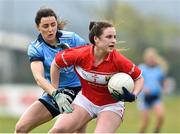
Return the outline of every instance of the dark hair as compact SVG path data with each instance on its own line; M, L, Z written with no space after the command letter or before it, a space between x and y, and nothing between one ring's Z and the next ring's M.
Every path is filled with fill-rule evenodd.
M36 14L35 21L36 25L39 26L40 22L43 16L44 17L54 16L57 21L58 25L58 29L60 30L64 28L64 26L68 23L65 21L59 21L57 16L53 10L49 8L40 8Z
M112 27L114 26L110 23L106 22L96 22L92 21L91 23L90 21L89 28L89 41L93 44L95 44L94 40L94 36L99 37L103 34L103 31L105 28Z

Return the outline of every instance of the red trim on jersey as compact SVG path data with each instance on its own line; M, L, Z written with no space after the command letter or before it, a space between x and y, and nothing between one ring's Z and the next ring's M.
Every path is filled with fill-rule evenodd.
M82 86L82 94L87 98L93 103L100 106L112 103L117 102L116 100L112 98L108 90L107 85L108 79L114 74L120 72L128 73L134 80L140 76L141 72L139 68L133 63L128 59L121 54L114 50L106 56L106 57L103 62L96 66L95 67L93 63L95 58L93 54L94 45L89 45L87 46L83 46L79 48L74 48L68 49L58 53L55 58L56 64L60 67L65 67L71 65L76 65L75 69L80 79Z

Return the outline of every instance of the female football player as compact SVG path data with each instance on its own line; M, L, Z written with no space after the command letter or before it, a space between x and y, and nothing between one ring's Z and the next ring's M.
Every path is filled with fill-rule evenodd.
M58 53L55 58L51 65L51 72L52 84L57 87L61 75L57 74L62 67L67 67L71 65L75 65L75 69L80 79L82 85L82 89L76 97L73 103L73 113L64 114L59 118L53 127L50 131L51 133L66 132L72 132L80 128L85 124L94 118L97 118L96 127L94 131L96 133L111 133L115 132L121 123L123 117L124 111L124 101L131 102L135 101L136 97L142 89L143 85L143 79L141 76L141 72L138 67L129 60L115 50L116 40L116 32L115 27L111 24L107 22L91 22L89 27L90 29L89 35L89 39L92 44L87 46L69 49ZM118 96L114 95L114 99L109 92L107 87L108 79L114 74L119 72L123 72L129 74L133 79L135 83L135 86L132 92L130 92L124 88L123 90L123 94ZM51 94L52 94L57 90L53 87ZM68 108L71 109L71 107Z
M67 68L62 68L57 72L61 74L61 79L59 80L58 91L55 96L50 96L51 92L47 87L50 83L50 65L53 60L56 53L70 47L74 47L79 46L86 43L83 39L74 32L64 31L62 29L64 25L64 22L58 22L58 18L53 10L48 8L42 8L36 13L35 21L37 28L40 33L36 40L29 45L28 52L32 73L38 85L44 90L44 94L27 109L16 124L15 133L25 133L29 132L34 128L40 125L49 121L58 115L63 112L72 112L65 108L67 107L61 105L61 101L66 102L66 105L70 105L68 99L73 100L78 92L80 91L81 85L79 79L74 71L72 66ZM83 130L78 132L84 132Z
M167 66L166 62L162 59L154 48L147 48L144 53L144 63L138 66L141 68L141 69L143 73L142 74L144 78L145 82L144 83L144 87L139 97L138 104L137 102L139 111L140 109L141 120L140 133L144 133L146 130L149 123L149 114L151 109L153 109L155 112L156 117L157 121L156 125L154 129L154 132L160 132L161 127L163 123L164 117L164 107L161 99L161 95L162 91L161 90L163 87L163 82L165 78L165 75L167 71Z

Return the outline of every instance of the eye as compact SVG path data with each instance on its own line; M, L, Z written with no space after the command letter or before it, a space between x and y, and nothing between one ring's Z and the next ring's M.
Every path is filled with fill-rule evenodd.
M111 39L111 38L115 38L116 40L116 35L107 35L106 38Z
M48 28L50 26L47 24L45 24L41 26L44 28Z
M54 23L51 23L52 28L53 27L57 26L56 25L55 21Z
M109 39L112 38L112 35L108 35L108 36L105 37Z

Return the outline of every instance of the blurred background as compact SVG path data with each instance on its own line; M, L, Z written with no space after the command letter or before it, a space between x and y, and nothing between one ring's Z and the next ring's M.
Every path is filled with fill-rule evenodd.
M123 51L123 54L132 60L138 65L143 61L142 55L144 50L149 47L155 48L166 60L169 66L167 84L166 90L164 90L164 99L166 106L166 110L167 118L163 127L162 132L180 132L180 128L178 126L180 123L180 75L180 60L177 59L180 55L180 0L98 0L18 0L0 0L0 80L0 133L10 132L10 133L14 131L15 124L19 117L28 106L42 93L41 89L37 87L30 70L30 66L27 54L27 48L29 43L33 40L35 40L38 34L34 21L35 15L38 9L44 6L52 8L56 12L60 19L67 20L68 22L66 29L67 30L76 32L88 41L88 30L89 22L93 20L97 21L102 20L106 20L110 21L115 25L117 32L118 48L126 48L127 51ZM125 119L124 123L118 130L118 132L138 132L138 114L136 106L132 104L127 104ZM54 120L34 130L33 132L47 132L54 122ZM94 124L93 120L88 127L88 132L93 132Z

